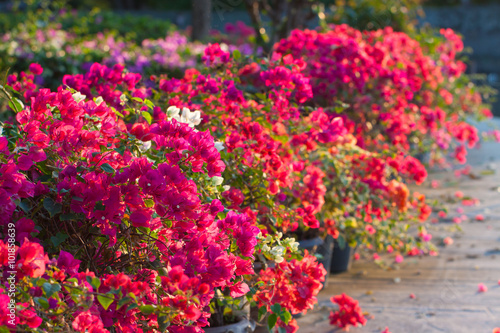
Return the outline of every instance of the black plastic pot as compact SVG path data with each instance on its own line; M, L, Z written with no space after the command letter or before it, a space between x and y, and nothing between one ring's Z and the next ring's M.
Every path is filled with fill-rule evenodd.
M343 249L340 247L338 242L335 239L333 253L331 257L331 261L330 272L333 273L340 273L348 271L350 269L354 252L352 248L346 244Z
M255 331L256 325L254 321L243 318L242 320L234 324L227 325L218 327L210 327L204 328L204 331L208 333L251 333Z
M298 241L299 243L299 247L310 252L310 254L320 254L323 258L317 261L322 263L327 273L325 280L322 285L327 287L328 277L330 270L332 254L334 251L334 239L329 234L324 240L319 237L314 238L314 239Z

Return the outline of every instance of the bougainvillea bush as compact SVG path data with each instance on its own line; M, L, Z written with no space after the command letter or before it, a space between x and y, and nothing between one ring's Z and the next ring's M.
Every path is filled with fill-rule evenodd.
M237 200L223 199L232 195L231 189L223 192L221 174L227 168L219 152L225 148L209 131L199 131L200 112L170 106L163 111L149 100L141 100L151 92L144 88L135 88L141 75L123 72L123 66L107 67L95 63L85 75L64 77L66 88L60 87L57 92L39 88L33 82L34 76L43 73L40 65L32 64L29 72L10 76L3 93L9 100L15 118L2 125L2 223L15 225L18 233L15 265L22 297L18 307L18 327L49 329L72 327L76 331L103 331L110 327L123 331L168 330L172 332L187 330L193 331L208 324L212 300L218 289L232 298L246 296L266 311L279 302L264 295L274 294L275 283L252 277L258 237L267 232L248 214L239 209ZM312 255L301 256L293 238L282 239L278 234L262 241L257 252L285 265L266 268L281 276L285 285L292 289L309 288L309 294L299 293L290 300L290 306L272 310L280 325L292 324L291 315L312 307L326 272ZM8 246L2 242L3 265L7 265ZM219 198L229 202L225 209ZM255 283L252 291L246 283ZM302 304L298 311L292 307Z
M213 137L207 132L196 131L191 118L176 120L163 119L152 124L146 136L141 136L144 125L140 122L126 124L118 112L101 99L87 99L80 93L61 88L55 92L45 89L23 91L26 85L19 88L28 102L25 108L17 100L12 104L16 112L15 122L3 124L2 149L2 223L16 222L18 247L15 266L22 300L18 325L45 329L72 326L75 331L105 331L103 327L113 326L122 331L153 330L168 326L170 331L182 330L181 326L206 324L208 315L206 310L215 288L229 288L231 293L242 293L241 275L252 273L251 259L258 229L251 226L248 216L225 210L219 200L210 198L216 190L212 178L220 176L225 167ZM105 78L115 82L127 82L132 89L135 75L122 74L120 67L113 69L92 67L93 79ZM143 110L128 116L150 119L152 108L145 106ZM31 73L40 74L42 69L32 64ZM6 252L2 252L3 264L6 264Z
M316 101L319 105L330 106L338 100L350 105L344 112L347 125L358 140L358 145L373 150L391 150L415 156L419 154L430 153L430 163L445 164L449 153L460 163L465 163L466 147L472 148L478 143L479 137L476 129L467 123L468 117L483 119L492 116L487 106L482 103L482 96L465 74L466 65L457 56L464 49L461 39L450 29L442 29L439 36L429 36L430 42L419 42L400 32L394 32L391 28L362 32L346 25L338 25L323 33L309 30L293 32L289 38L279 42L275 50L281 54L290 54L295 57L304 56L307 61L305 73L311 80Z

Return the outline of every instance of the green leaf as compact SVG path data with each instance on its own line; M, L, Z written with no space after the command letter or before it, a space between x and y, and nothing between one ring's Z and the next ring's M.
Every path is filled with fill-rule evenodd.
M153 102L148 99L145 99L144 101L144 105L145 103L149 108L153 109L155 105L154 106Z
M51 217L52 217L58 214L62 211L62 205L59 203L54 202L52 198L48 197L44 199L43 204L44 208L48 211Z
M265 306L263 306L259 308L258 313L258 321L260 321L263 316L267 313L267 307Z
M275 312L268 317L268 327L270 331L276 324L278 317L278 316Z
M145 199L144 202L147 208L148 207L153 207L155 204L154 200L150 199Z
M338 244L340 249L344 249L346 247L346 243L345 238L341 235L339 235L337 239Z
M127 307L126 312L127 312L138 307L138 304L137 303L133 303L131 304Z
M99 278L97 277L91 278L93 277L87 276L86 279L89 284L93 287L94 291L97 291L101 284L101 282Z
M29 213L29 212L31 209L31 204L28 200L24 199L18 205L25 213Z
M166 332L168 326L170 326L170 322L167 320L167 316L163 315L158 317L158 325L160 332Z
M152 123L152 117L150 113L146 111L142 111L141 113L144 118L145 118L149 125L150 124Z
M292 314L291 316L290 312L285 310L281 313L280 318L285 324L289 324L288 323L292 318Z
M46 282L42 284L42 288L45 293L46 297L49 298L55 293L61 290L61 286L58 284L51 284L47 282Z
M278 314L282 313L281 312L281 305L279 304L273 304L271 307L272 312Z
M121 155L123 155L126 149L126 146L122 146L120 147L112 149L117 152Z
M23 110L24 109L24 105L23 105L22 101L15 97L10 100L8 104L11 109L15 111L17 113Z
M257 93L254 95L258 98L262 100L266 100L266 95L262 93Z
M143 314L148 315L152 314L155 310L155 307L152 305L142 305L144 306L140 306L139 308Z
M100 295L97 296L97 298L99 302L103 307L106 311L107 310L114 300L114 295L112 294L106 294L106 296Z
M241 57L241 52L237 49L234 50L232 55L235 60L239 60Z
M45 309L49 309L49 304L46 298L44 297L35 297L34 299L35 303L38 303L41 307Z
M75 220L79 218L80 217L76 214L61 214L59 218L61 220L59 221L64 221Z
M123 306L124 305L132 301L133 300L129 297L125 297L121 299L118 302L117 306L117 310Z
M56 235L51 237L50 239L52 243L53 243L55 247L57 247L61 244L67 239L70 237L66 234L59 232Z
M102 170L108 173L114 173L115 171L115 170L112 166L107 163L103 163L100 167Z

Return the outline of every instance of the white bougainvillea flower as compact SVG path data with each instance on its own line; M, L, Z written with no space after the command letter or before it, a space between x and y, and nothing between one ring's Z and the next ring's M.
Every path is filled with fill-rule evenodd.
M81 94L80 92L77 92L72 94L73 99L78 103L81 101L85 100L86 96L86 95Z
M174 119L178 118L180 113L180 109L174 106L171 106L167 108L166 112L168 117L172 119Z
M181 109L174 106L171 106L166 110L169 121L170 120L174 119L179 122L188 124L189 127L194 128L195 126L200 124L202 119L200 111L191 111L187 108L182 108L182 114Z
M219 152L225 149L224 144L221 142L214 142L214 146Z
M182 114L180 118L180 122L187 123L190 127L195 128L193 127L200 124L202 119L201 116L201 112L199 111L191 111L187 108L183 108L182 110Z

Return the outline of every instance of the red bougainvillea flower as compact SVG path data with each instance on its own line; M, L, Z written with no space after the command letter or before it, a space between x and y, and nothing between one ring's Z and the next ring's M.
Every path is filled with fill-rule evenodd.
M260 273L259 280L268 283L273 282L273 288L270 289L266 288L259 289L254 298L261 306L265 304L281 304L281 306L288 309L292 314L305 313L308 309L312 309L314 305L317 301L316 296L322 288L322 282L325 278L326 272L322 264L318 263L316 257L310 255L306 249L304 257L301 261L294 259L289 262L285 261L278 264L273 268L268 268Z
M332 311L329 316L330 324L344 329L348 331L350 326L365 325L367 321L363 314L358 302L345 294L334 296L331 299L332 302L338 304L339 310L334 312Z

